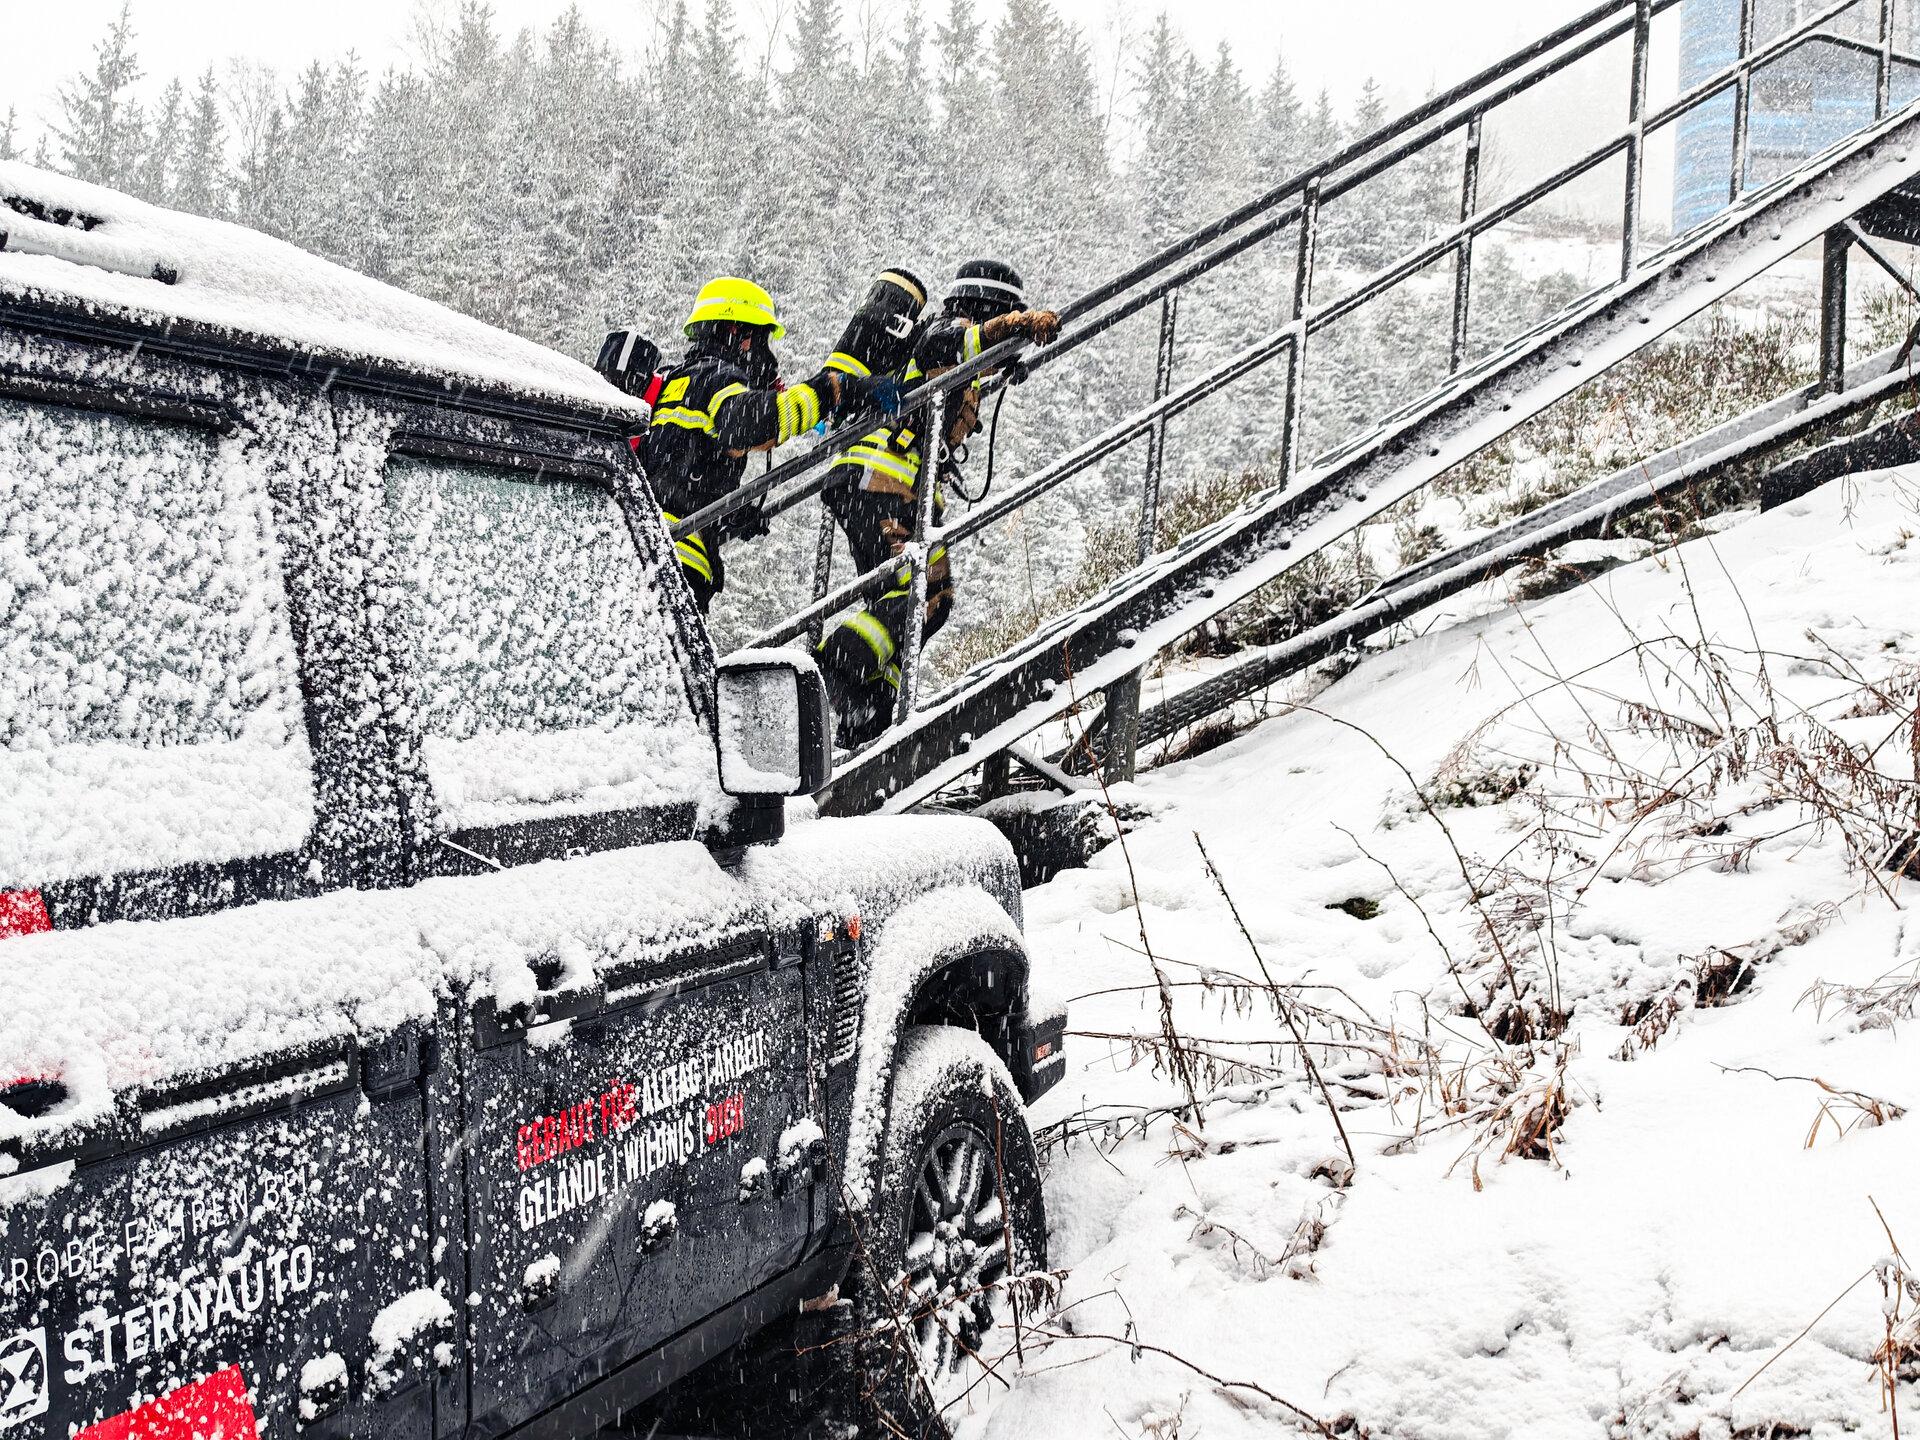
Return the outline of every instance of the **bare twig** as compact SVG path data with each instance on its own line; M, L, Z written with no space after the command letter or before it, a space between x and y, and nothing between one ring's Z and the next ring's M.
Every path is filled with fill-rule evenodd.
M1289 1003L1273 980L1258 946L1249 932L1223 879L1196 831L1193 835L1209 876L1225 900L1236 924L1254 956L1267 987L1299 1047L1301 1056L1309 1077L1319 1089L1348 1158L1353 1173L1357 1174L1357 1159L1336 1105L1320 1075Z

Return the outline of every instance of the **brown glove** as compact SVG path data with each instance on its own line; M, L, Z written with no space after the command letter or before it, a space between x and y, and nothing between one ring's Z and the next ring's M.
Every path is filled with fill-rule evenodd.
M1016 334L1026 334L1042 345L1050 343L1058 335L1059 323L1057 315L1050 311L1017 311L992 318L981 326L984 346L991 347Z
M947 438L949 447L957 447L979 429L980 392L971 385L958 392L951 402Z

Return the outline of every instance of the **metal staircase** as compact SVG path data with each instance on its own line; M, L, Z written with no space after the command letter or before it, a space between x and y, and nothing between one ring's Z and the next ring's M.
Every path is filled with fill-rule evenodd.
M922 433L938 433L949 395L984 374L989 388L1040 373L1070 351L1157 303L1161 320L1154 400L942 529L932 527L930 485L904 557L833 589L821 564L814 603L753 640L771 646L813 635L836 613L891 585L904 565L923 595L926 554L936 542L954 546L1144 437L1148 439L1138 568L934 696L920 695L918 632L900 647L903 676L897 722L878 742L842 762L818 799L826 814L906 809L1008 752L1064 781L1056 766L1012 748L1069 710L1101 697L1109 773L1129 773L1138 739L1159 737L1484 577L1490 570L1602 529L1616 516L1730 464L1746 462L1898 395L1913 345L1849 369L1844 356L1847 260L1856 247L1898 275L1870 237L1920 238L1920 103L1890 110L1894 76L1920 62L1894 48L1894 0L1840 0L1756 44L1752 0L1743 0L1737 59L1656 110L1646 103L1651 23L1682 0L1611 0L1073 302L1056 345L1035 352L1012 340L916 389L906 407L929 412ZM1824 242L1821 378L1812 385L1397 576L1327 624L1264 651L1141 716L1139 672L1159 652L1425 486L1540 411L1806 245ZM1473 362L1465 361L1476 240L1599 168L1624 160L1619 276ZM1454 267L1449 377L1381 422L1313 458L1301 452L1314 335L1446 261ZM1170 418L1277 360L1286 363L1285 401L1275 407L1281 483L1167 552L1150 553ZM1493 206L1478 206L1482 129L1488 113L1616 42L1630 51L1626 123L1572 163ZM1460 223L1328 300L1314 294L1320 209L1435 145L1457 146L1462 159ZM1784 177L1749 188L1746 135L1753 75L1808 45L1871 57L1875 97L1871 121ZM1182 289L1254 247L1281 235L1293 239L1295 278L1289 321L1207 373L1176 384L1171 357ZM1640 242L1646 137L1731 92L1735 119L1726 209L1650 253ZM774 514L818 494L831 460L870 427L857 423L675 527L684 534L760 498Z

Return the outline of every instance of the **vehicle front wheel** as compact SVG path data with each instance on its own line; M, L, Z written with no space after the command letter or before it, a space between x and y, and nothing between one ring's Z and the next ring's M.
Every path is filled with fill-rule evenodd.
M949 1424L985 1398L988 1363L1003 1374L1002 1357L1013 1353L1011 1279L1046 1269L1046 1234L1037 1157L1020 1098L1004 1065L977 1033L952 1027L924 1026L910 1028L900 1049L878 1185L850 1280L858 1331L862 1394L872 1433L944 1438Z

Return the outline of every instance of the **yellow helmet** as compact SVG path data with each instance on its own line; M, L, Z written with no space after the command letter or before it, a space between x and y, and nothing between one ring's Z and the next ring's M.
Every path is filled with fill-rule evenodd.
M706 284L699 293L684 330L690 337L695 324L712 321L728 321L771 328L771 338L781 338L785 327L777 320L771 296L757 284L735 277L719 277Z

